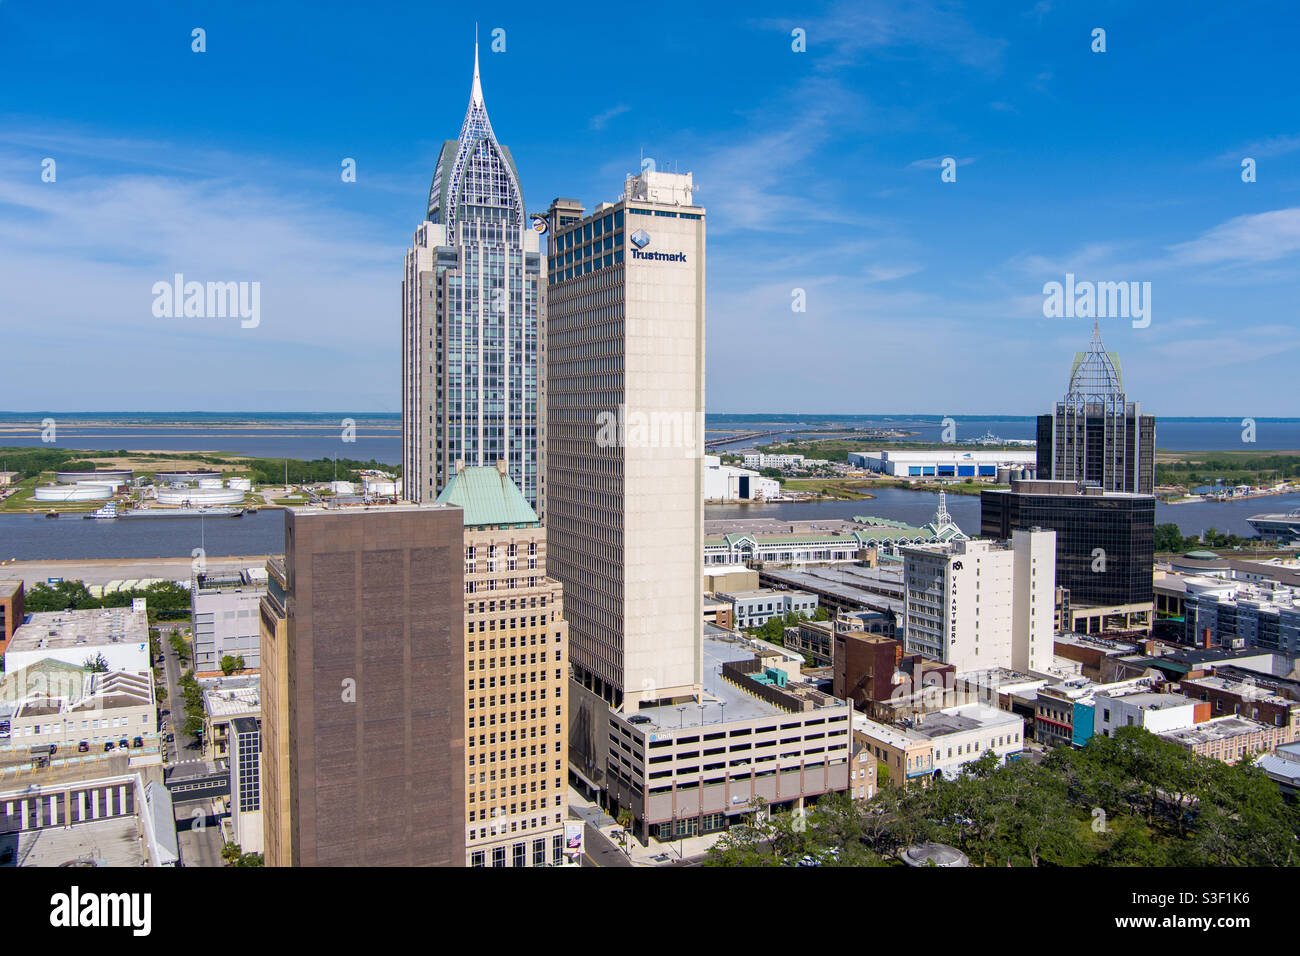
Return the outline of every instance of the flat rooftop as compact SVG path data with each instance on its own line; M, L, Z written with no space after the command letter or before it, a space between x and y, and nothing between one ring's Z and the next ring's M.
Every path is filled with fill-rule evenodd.
M722 665L729 662L751 660L758 656L783 655L788 657L792 653L775 646L736 635L723 629L705 624L703 643L703 709L699 703L670 704L640 709L623 717L640 716L650 718L650 724L639 722L633 726L655 730L676 730L720 723L725 719L726 723L756 719L791 716L790 712L750 693L722 677ZM832 705L843 705L843 701L823 695L805 682L791 682L783 690L797 694L804 692L830 701Z
M1246 718L1235 716L1226 716L1207 721L1186 729L1167 731L1160 733L1162 737L1188 746L1213 742L1269 730L1269 726Z
M914 731L930 739L935 739L943 736L1007 724L1023 724L1022 718L1000 709L976 703L961 706L927 714L919 718L913 726Z
M363 507L328 508L313 504L295 505L284 506L295 515L313 516L318 515L355 515L360 513L377 512L432 511L460 510L458 505L402 502L392 503L372 503Z
M1140 691L1132 693L1120 693L1098 694L1113 700L1121 700L1144 711L1153 710L1158 711L1188 705L1194 703L1192 699L1182 695L1158 693Z
M694 702L678 705L665 705L640 709L634 715L650 718L651 724L639 723L642 728L666 730L720 723L725 717L726 723L783 715L787 712L723 679L721 673L722 663L753 659L756 649L740 639L723 637L728 632L716 630L711 634L706 631L702 644L704 707Z
M255 712L260 712L260 688L255 686L230 689L217 689L209 690L204 693L204 708L210 716L219 718L240 716Z
M871 720L863 715L855 713L852 720L854 730L882 743L901 749L928 742L929 736L911 730Z
M8 646L8 652L59 649L126 643L148 643L148 624L146 611L129 608L111 608L107 609L69 610L54 612L39 612L28 615L26 622L16 630Z
M890 611L901 617L904 611L903 588L900 569L866 569L855 566L839 564L820 567L810 567L802 570L784 569L764 570L764 574L789 586L828 594L838 600L875 610Z
M125 816L76 824L68 828L54 827L0 836L0 848L15 850L12 864L21 867L97 866L116 867L140 867L149 863L140 834L136 815Z
M1234 679L1221 677L1216 674L1180 682L1187 687L1198 687L1222 691L1228 693L1246 695L1252 702L1286 705L1294 702L1280 695L1264 689L1260 685L1249 680L1240 678Z

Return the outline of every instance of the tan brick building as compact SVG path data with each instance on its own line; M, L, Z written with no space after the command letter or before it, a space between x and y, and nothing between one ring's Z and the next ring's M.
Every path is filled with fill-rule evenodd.
M564 693L568 678L568 626L564 619L561 584L546 577L546 531L503 467L466 467L457 462L457 470L437 502L462 508L464 516L465 650L465 838L467 866L538 866L562 862L567 772L567 719Z

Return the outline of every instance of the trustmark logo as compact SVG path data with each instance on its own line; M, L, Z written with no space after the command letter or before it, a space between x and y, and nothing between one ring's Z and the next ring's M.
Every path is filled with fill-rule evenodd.
M631 252L631 259L636 260L666 261L673 262L687 262L686 253L667 253L642 251L650 241L651 237L645 230L639 229L630 236L630 240L635 247Z

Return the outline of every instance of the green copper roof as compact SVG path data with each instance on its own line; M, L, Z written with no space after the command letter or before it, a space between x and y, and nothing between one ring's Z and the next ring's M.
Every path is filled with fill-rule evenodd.
M437 504L449 504L461 507L464 512L464 526L469 527L494 526L522 526L540 524L537 515L509 476L490 466L465 467L454 476L437 498Z

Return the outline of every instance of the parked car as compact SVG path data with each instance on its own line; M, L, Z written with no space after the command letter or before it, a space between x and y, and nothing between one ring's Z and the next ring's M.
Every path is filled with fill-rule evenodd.
M79 753L84 753L89 751L89 745L87 741L81 741L78 745L77 749Z
M133 748L141 748L144 746L143 737L137 736L132 739L131 746Z
M122 749L129 749L130 744L127 738L122 738L118 743L118 747Z
M104 752L109 752L113 750L115 745L112 741L106 741L103 748Z

